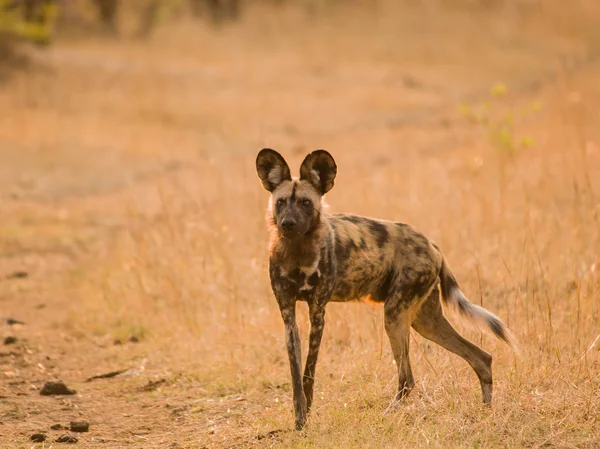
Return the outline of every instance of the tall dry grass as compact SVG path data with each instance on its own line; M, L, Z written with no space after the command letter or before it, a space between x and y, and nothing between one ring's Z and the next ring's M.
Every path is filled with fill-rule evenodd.
M118 337L142 335L153 361L185 376L200 402L186 416L203 444L225 447L268 444L278 447L596 447L600 442L599 350L590 347L599 334L600 148L597 69L587 61L573 74L564 60L591 61L597 50L597 31L587 25L592 9L579 16L551 4L538 3L535 12L524 14L510 7L499 11L448 9L438 1L422 6L378 2L380 10L357 14L333 12L325 20L307 23L294 8L278 14L258 8L246 22L218 33L184 22L175 29L161 29L155 42L62 44L45 58L54 71L28 74L13 81L0 106L11 114L0 121L0 137L28 148L21 157L43 166L59 162L76 168L66 186L47 201L58 201L73 216L116 221L118 230L92 244L93 258L65 283L75 303L67 325L76 332ZM338 161L339 176L328 200L332 209L411 223L438 243L469 298L503 317L519 338L520 355L456 323L463 334L494 354L495 400L493 408L482 408L475 376L465 363L413 333L411 355L418 387L394 415L381 416L395 390L395 368L383 327L381 308L363 304L330 304L317 374L315 407L307 429L257 441L253 436L291 427L291 398L281 321L268 281L264 210L267 198L254 173L254 155L263 145L280 149L295 170L306 153L321 146L328 149ZM508 155L488 140L485 126L471 124L457 111L460 101L483 102L497 80L509 85L504 105L512 110L540 102L542 111L515 124L519 132L531 137L533 145ZM99 214L77 197L83 185L98 195ZM305 305L301 304L299 322L302 339L307 337L308 323ZM115 159L94 178L99 153ZM547 80L550 73L554 77L541 89L531 88L530 81Z

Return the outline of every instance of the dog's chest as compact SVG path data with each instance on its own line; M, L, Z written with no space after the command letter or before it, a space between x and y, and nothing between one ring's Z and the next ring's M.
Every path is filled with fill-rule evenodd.
M269 269L272 289L278 301L306 301L310 303L315 302L327 301L333 289L335 268L335 263L331 249L332 244L324 244L320 242L308 242L312 244L304 244L294 248L283 244L275 246L270 255L269 264Z
M333 285L333 278L326 258L318 257L308 265L299 266L289 263L287 264L277 260L270 260L269 268L272 288L278 300L298 300L310 302L316 299L327 297L331 290Z
M323 278L321 271L317 263L313 266L289 267L284 266L272 261L270 264L270 274L272 287L275 294L279 297L293 298L297 300L308 300L314 297Z

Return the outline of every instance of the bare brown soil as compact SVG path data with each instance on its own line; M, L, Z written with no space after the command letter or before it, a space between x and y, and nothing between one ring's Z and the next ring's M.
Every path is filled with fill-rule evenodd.
M380 2L380 10L344 10L310 21L296 10L254 10L244 22L216 31L186 20L161 28L152 42L92 40L62 41L35 56L35 63L0 86L0 315L26 324L0 324L0 336L18 339L0 348L0 447L160 448L301 447L600 447L600 127L600 36L596 26L599 9L586 1L567 11L551 3L539 10L447 8L430 1L421 6ZM293 432L291 393L281 320L268 283L264 209L268 198L254 172L254 157L262 146L277 148L296 169L307 151L326 147L338 161L339 176L328 200L332 209L411 223L440 244L469 299L499 314L515 332L522 351L516 355L492 339L456 324L463 334L494 354L495 396L492 408L482 406L476 376L464 362L413 333L411 352L417 387L395 414L382 416L395 390L395 367L382 324L382 309L368 304L330 305L317 375L315 405L306 431ZM59 380L77 391L76 395L44 396L38 394L45 382ZM71 421L89 421L89 431L75 434L67 430ZM78 436L77 444L53 443L66 432ZM307 337L306 307L300 305L301 336ZM29 436L45 432L46 443L32 443ZM86 382L91 376L122 372Z

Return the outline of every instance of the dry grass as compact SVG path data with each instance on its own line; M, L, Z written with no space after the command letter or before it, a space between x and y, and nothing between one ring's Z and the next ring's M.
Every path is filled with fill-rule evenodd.
M201 447L597 447L600 443L600 351L589 347L600 332L600 131L599 34L591 24L600 11L588 1L586 14L566 13L555 4L525 15L517 10L443 9L435 2L399 9L380 1L380 10L336 11L312 24L291 8L276 15L257 7L244 23L217 32L183 21L175 28L164 27L151 43L93 41L61 42L40 56L38 65L0 87L0 209L0 276L25 268L31 277L0 281L0 307L4 315L22 318L28 325L2 331L22 339L13 354L0 358L0 437L3 447L29 447L28 434L75 418L91 420L91 432L81 437L80 447ZM330 304L317 374L315 407L306 431L293 432L291 393L281 320L267 280L264 213L267 197L254 172L254 155L263 145L280 149L296 168L308 150L326 147L338 160L339 177L328 199L333 209L411 223L439 243L469 298L505 318L519 339L521 355L461 326L461 332L495 355L495 401L492 409L481 406L475 373L461 360L414 334L411 350L417 388L395 415L381 416L395 390L395 371L379 308L364 304ZM471 123L458 112L460 103L481 104L499 80L509 86L509 95L494 99L488 116L541 103L541 111L518 119L514 132L535 142L512 153L490 143L485 125ZM35 391L47 378L61 378L81 393L66 400L39 397ZM138 375L84 383L86 377L120 368L144 366ZM299 305L301 337L307 337L306 306ZM166 379L155 391L140 391L140 387L155 379ZM133 335L140 337L140 344L112 345Z

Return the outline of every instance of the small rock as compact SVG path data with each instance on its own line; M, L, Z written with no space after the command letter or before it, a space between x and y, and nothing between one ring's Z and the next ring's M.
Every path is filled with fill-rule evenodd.
M6 317L5 319L4 317L4 322L8 325L24 325L25 323L21 321L10 317Z
M74 422L73 420L70 424L70 430L74 432L88 432L89 428L89 423L84 421L80 422Z
M40 395L72 395L76 394L76 391L67 387L62 381L55 382L49 381L51 382L46 382L40 392Z
M67 434L63 434L55 440L56 442L61 443L70 443L70 444L79 442L78 441L78 439L74 436Z
M58 423L53 425L49 428L52 430L61 430L66 428L59 423Z
M25 271L17 271L5 277L8 279L10 279L27 278L29 275L29 273Z
M44 442L46 439L46 435L42 433L35 433L30 436L30 440L34 442Z
M136 336L132 336L129 338L129 342L134 343L138 343L140 341L138 337Z
M13 336L7 336L4 340L4 345L8 345L13 344L17 342L17 338Z
M122 341L119 339L115 339L113 343L115 345L122 345Z

